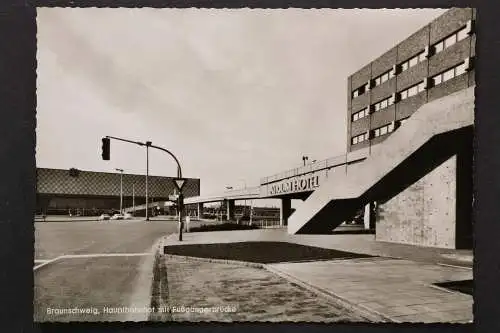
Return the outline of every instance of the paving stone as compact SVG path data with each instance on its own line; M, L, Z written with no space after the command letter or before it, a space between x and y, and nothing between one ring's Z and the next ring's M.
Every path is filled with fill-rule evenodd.
M178 321L310 321L326 322L337 321L367 321L363 317L332 302L300 287L292 284L286 280L266 270L236 265L174 259L167 259L167 273L169 300L170 305L199 307L232 306L236 307L236 312L230 313L172 313L173 320Z
M341 235L337 236L305 235L287 235L286 232L274 230L258 230L248 232L228 232L191 234L186 237L186 243L218 243L250 241L286 241L300 244L375 255L384 255L396 257L403 257L407 259L379 258L338 260L326 260L313 262L281 263L270 265L276 270L321 290L342 297L355 304L360 304L375 311L381 312L399 321L420 322L447 322L445 321L467 322L471 320L473 299L471 295L452 292L432 287L433 283L472 279L472 269L437 265L436 262L443 262L443 254L453 254L459 251L405 246L375 241L372 235ZM253 286L252 279L247 277L246 282L240 282L246 298L244 303L256 306L263 304L256 301L260 293L277 293L278 288L268 281L260 281L260 287ZM297 302L298 296L287 298L286 293L277 298L289 301L295 299L296 309L312 307L314 305ZM310 311L307 318L325 318L320 309L315 309L319 312ZM266 318L263 314L254 309L252 314L246 314L250 318ZM288 309L291 318L298 318L293 309ZM336 320L340 320L344 315L336 313ZM238 284L233 283L229 289L234 290ZM245 316L236 314L231 318L241 318ZM314 302L318 297L310 297Z

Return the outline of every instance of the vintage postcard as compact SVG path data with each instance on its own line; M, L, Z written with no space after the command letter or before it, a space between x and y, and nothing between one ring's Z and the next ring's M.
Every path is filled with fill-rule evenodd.
M268 9L37 8L37 200L35 221L34 322L113 321L327 322L428 323L468 323L473 321L473 274L472 185L475 69L476 11L471 8L431 9Z

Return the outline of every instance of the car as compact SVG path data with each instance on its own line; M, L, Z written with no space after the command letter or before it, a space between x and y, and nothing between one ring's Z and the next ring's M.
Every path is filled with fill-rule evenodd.
M110 215L108 214L101 214L98 219L98 220L102 221L104 220L108 220L110 219Z
M123 215L123 219L131 219L133 218L132 214L128 213L124 213Z
M124 219L124 216L121 214L113 214L115 215L111 216L110 220L120 220Z

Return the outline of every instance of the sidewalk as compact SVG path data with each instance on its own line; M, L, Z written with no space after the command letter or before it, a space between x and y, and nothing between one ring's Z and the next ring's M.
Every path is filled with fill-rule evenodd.
M279 230L262 230L215 232L186 233L181 244L173 234L163 241L166 246L194 244L208 244L259 241L285 242L378 256L380 257L299 262L285 262L262 265L266 270L314 292L343 304L347 304L361 313L367 312L389 321L400 322L455 322L464 323L472 321L473 317L472 311L473 299L471 295L455 292L431 285L439 282L471 280L473 272L470 268L472 255L470 251L461 251L424 248L395 244L375 242L373 235L288 235L284 229ZM465 267L453 267L436 264L445 262L459 265ZM209 271L206 265L221 265L216 263L205 263L204 271ZM182 283L171 281L175 274L169 276L169 283ZM198 274L195 269L192 274Z
M285 227L280 229L229 231L190 233L183 234L183 240L182 244L221 243L243 242L254 241L266 241L287 242L330 249L333 249L377 256L406 259L419 262L462 266L472 268L473 263L472 250L460 250L423 247L401 244L376 241L374 234L349 234L345 235L341 234L331 235L288 235Z

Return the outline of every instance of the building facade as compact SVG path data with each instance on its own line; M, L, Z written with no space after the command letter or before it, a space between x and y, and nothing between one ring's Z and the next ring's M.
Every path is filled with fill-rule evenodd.
M476 16L476 10L471 8L455 8L448 11L349 77L348 82L347 152L375 145L383 141L423 104L468 87L475 85L473 64L475 56L475 48L476 36L474 32L474 23Z
M106 212L120 210L120 195L122 190L123 198L123 208L144 204L146 200L146 182L145 175L97 172L72 169L68 170L43 168L37 168L37 213L49 214L69 214L69 212L85 215L96 215ZM149 202L168 200L169 195L174 194L175 187L172 177L148 176L148 192ZM188 178L183 188L184 197L198 196L200 192L200 179Z
M371 147L383 142L407 120L422 105L475 85L475 75L474 68L476 35L474 29L477 10L469 8L455 8L449 10L373 61L348 78L348 103L347 152L353 152L361 149L371 151ZM376 206L373 222L377 240L425 246L448 248L471 248L472 242L472 136L457 144L458 153L450 158L395 196L372 203L366 209Z

